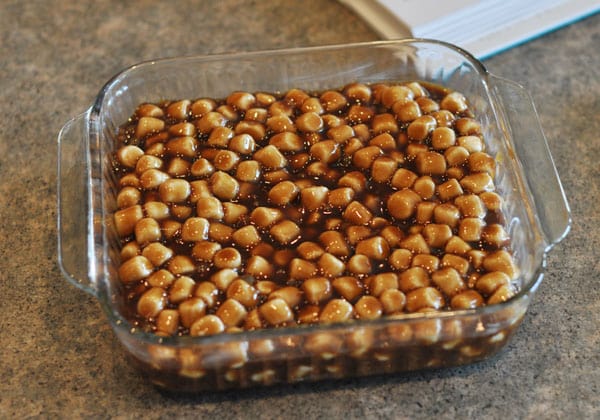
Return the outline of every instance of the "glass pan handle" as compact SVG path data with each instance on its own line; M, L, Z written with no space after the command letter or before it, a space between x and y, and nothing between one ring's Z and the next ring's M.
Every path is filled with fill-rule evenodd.
M61 271L70 282L88 293L96 296L97 292L96 284L90 279L90 261L91 249L89 240L92 222L89 217L90 199L90 180L88 142L88 132L89 110L66 123L58 135L58 236L58 260Z
M505 115L509 122L517 157L521 164L529 189L532 194L539 219L547 244L551 247L562 240L568 233L571 221L569 206L546 140L540 125L533 101L526 90L518 84L492 75L495 91L501 98Z

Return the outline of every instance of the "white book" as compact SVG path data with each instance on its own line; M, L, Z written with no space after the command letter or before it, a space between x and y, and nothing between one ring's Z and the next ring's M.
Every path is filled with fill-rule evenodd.
M410 37L435 39L455 44L481 59L485 58L582 18L600 12L600 0L338 0L359 14L381 36L387 39L396 39Z

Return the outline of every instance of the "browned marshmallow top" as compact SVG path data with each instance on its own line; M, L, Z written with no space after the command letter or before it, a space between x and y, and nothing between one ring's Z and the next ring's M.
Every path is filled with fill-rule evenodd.
M223 99L205 98L141 104L120 131L113 167L120 181L114 223L122 242L120 273L136 324L159 335L203 335L297 324L326 323L412 313L470 308L506 301L517 292L512 282L517 275L501 213L502 200L494 188L495 158L487 154L480 124L473 118L467 99L460 93L417 82L366 85L357 83L317 93L293 89L280 94L235 92Z

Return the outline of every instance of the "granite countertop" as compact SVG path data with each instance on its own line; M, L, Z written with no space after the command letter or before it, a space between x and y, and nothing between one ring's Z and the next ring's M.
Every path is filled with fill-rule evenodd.
M571 206L573 222L571 232L549 255L545 278L515 338L500 355L475 365L449 369L237 392L183 396L165 393L144 382L126 359L96 300L66 282L57 265L56 197L57 133L67 120L88 108L103 83L123 68L137 62L160 57L376 40L378 36L352 13L334 1L172 1L35 1L3 0L0 4L0 205L2 212L0 251L0 345L0 418L47 417L212 417L216 418L355 417L409 418L600 418L600 211L600 53L600 15L592 16L484 61L491 73L523 84L532 95Z

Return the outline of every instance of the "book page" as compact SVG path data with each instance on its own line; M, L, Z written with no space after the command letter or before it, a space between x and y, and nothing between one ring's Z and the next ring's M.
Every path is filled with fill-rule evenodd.
M385 39L397 39L411 37L435 39L453 44L463 48L479 58L487 57L589 15L600 12L600 0L447 0L443 1L433 0L338 0L359 15L377 32Z
M406 23L409 28L413 28L417 27L441 20L450 15L457 14L464 10L486 2L485 0L404 0L379 0L379 2Z

